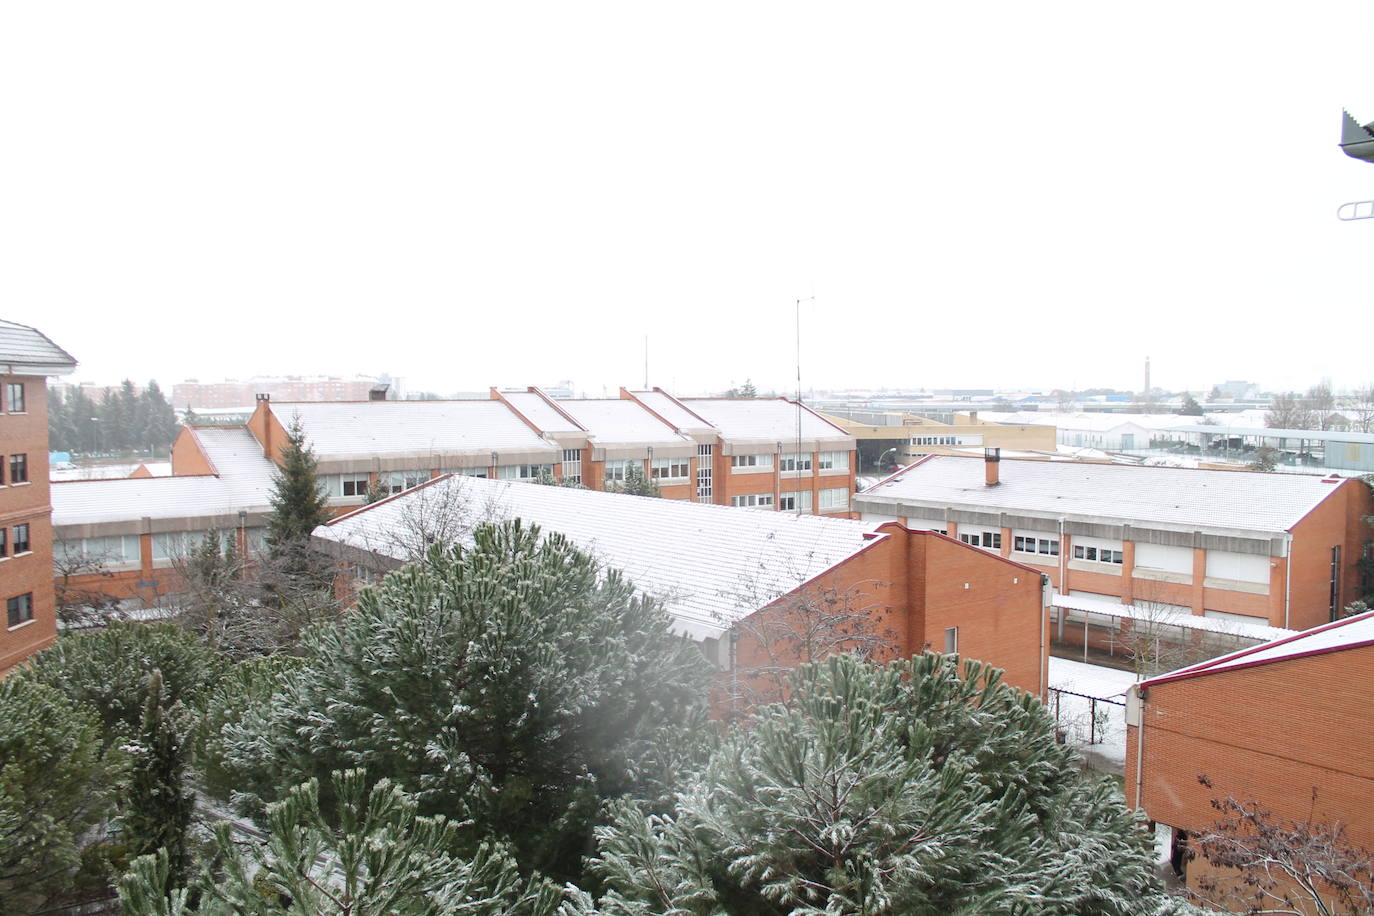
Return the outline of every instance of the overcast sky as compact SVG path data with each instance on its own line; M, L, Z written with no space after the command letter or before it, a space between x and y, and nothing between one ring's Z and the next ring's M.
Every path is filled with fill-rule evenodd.
M1369 266L1374 221L1338 222L1341 202L1374 199L1374 166L1343 157L1337 146L1342 105L1363 122L1374 120L1370 51L1374 4L1269 2L784 4L112 3L9 3L0 8L0 317L36 325L81 361L75 379L215 380L257 374L394 373L411 389L453 390L572 381L587 394L642 384L647 334L650 383L691 394L752 379L762 387L794 385L794 300L803 296L801 373L807 387L1139 387L1148 354L1157 386L1198 389L1234 377L1294 388L1328 376L1339 388L1372 381Z

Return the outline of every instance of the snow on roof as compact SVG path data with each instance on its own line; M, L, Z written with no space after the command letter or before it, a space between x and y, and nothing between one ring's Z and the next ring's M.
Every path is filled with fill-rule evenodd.
M1364 647L1374 646L1374 611L1365 613L1304 631L1258 646L1235 652L1144 681L1141 686L1149 686L1187 678L1246 668L1258 665L1302 658L1307 656Z
M627 399L575 399L560 402L559 406L587 430L597 445L651 443L666 443L681 444L684 440L667 424L660 420L635 401Z
M1213 426L1172 426L1169 431L1198 434L1222 436L1277 438L1327 442L1350 442L1366 444L1374 444L1374 434L1345 431L1300 429L1242 425L1217 425Z
M733 623L849 557L873 541L864 536L876 527L875 523L722 506L498 480L450 475L346 515L316 529L314 536L396 559L406 559L398 531L428 506L465 505L475 521L517 518L563 534L611 567L621 569L638 588L663 600L679 631L698 639L719 636Z
M644 405L678 429L698 431L715 429L707 421L695 415L670 396L658 390L632 392Z
M534 431L504 404L495 400L463 400L453 401L280 402L270 402L273 413L284 427L289 427L294 417L299 416L311 446L319 458L368 458L379 455L495 451L511 450L557 452L556 448Z
M32 327L0 319L0 363L12 374L31 374L54 375L69 373L76 367L76 360L42 333Z
M892 514L903 505L983 509L1104 523L1142 523L1198 531L1241 530L1275 534L1287 531L1337 488L1329 479L1306 475L1046 461L1001 461L999 485L986 486L982 460L953 456L933 456L912 465L855 497L858 510Z
M806 408L798 409L797 403L781 398L742 398L738 399L681 399L684 405L720 430L725 439L752 439L786 443L791 438L844 440L852 444L855 440L849 433ZM801 429L798 433L799 412Z
M502 392L502 396L527 419L544 432L582 432L580 428L561 414L538 393L527 391Z
M135 521L143 518L162 519L204 517L236 514L240 510L263 513L269 509L274 465L262 456L261 447L245 427L197 428L193 430L220 475L180 476L53 482L51 489L53 527Z
M1100 598L1081 595L1063 595L1056 592L1052 598L1052 604L1057 607L1120 618L1143 619L1159 624L1175 626L1187 629L1227 634L1255 640L1270 640L1293 635L1294 631L1281 628L1230 619L1208 617L1165 608L1125 604L1116 599L1104 596Z
M1182 416L1174 413L1155 414L1101 413L1076 413L1037 411L1004 412L985 411L979 413L979 418L1006 425L1054 426L1060 429L1100 432L1109 432L1120 428L1137 427L1154 430L1167 430L1174 427L1189 427L1203 421L1203 417Z

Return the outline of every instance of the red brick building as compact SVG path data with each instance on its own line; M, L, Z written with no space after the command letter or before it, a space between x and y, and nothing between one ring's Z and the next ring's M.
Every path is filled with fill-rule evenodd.
M559 531L665 603L678 631L702 643L704 652L724 669L749 668L760 660L760 648L749 641L762 617L793 614L799 602L829 595L847 601L850 613L864 616L884 639L887 654L901 657L929 649L958 652L1005 669L1010 684L1041 695L1045 687L1045 586L1040 572L931 532L911 531L897 524L869 525L855 520L779 512L739 512L726 507L554 487L526 486L452 475L337 518L315 534L366 582L411 558L423 546L416 523L447 507L466 507L463 523L518 517L545 530Z
M56 621L52 573L53 545L48 466L48 432L46 378L72 372L76 360L34 328L0 320L0 599L5 602L4 630L0 630L0 675L56 639Z
M1141 682L1127 696L1126 801L1175 831L1195 834L1219 820L1211 802L1215 798L1257 802L1279 821L1343 823L1350 844L1374 850L1374 729L1370 728L1374 689L1374 611ZM1187 882L1193 889L1210 870L1206 862L1196 859L1187 866Z

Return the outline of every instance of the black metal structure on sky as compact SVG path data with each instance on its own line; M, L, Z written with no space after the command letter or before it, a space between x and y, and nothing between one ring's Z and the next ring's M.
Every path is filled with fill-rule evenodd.
M1341 150L1348 156L1368 162L1374 162L1374 122L1361 126L1347 111L1343 110L1342 117ZM1374 201L1359 201L1342 204L1338 209L1338 218L1345 221L1374 218Z

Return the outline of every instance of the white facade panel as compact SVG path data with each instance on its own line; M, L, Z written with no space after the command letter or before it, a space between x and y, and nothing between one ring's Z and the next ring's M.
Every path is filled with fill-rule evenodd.
M1137 542L1135 546L1134 564L1136 568L1140 568L1187 574L1191 574L1193 566L1193 548L1185 547L1141 543Z
M1262 555L1242 554L1216 550L1208 550L1206 561L1206 576L1210 578L1267 584L1270 580L1270 558Z

